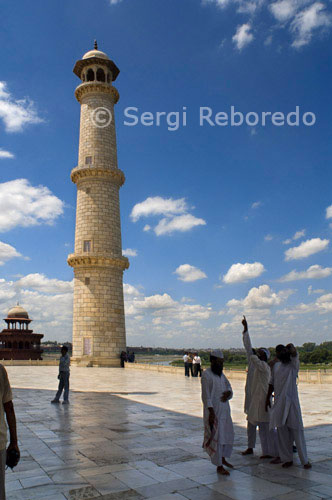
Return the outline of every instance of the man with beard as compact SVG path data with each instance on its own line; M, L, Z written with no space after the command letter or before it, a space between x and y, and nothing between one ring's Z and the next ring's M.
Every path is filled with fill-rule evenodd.
M233 395L232 389L230 384L223 372L223 354L219 349L212 352L210 357L211 367L204 371L201 379L202 391L202 399L204 407L204 438L203 447L210 456L212 463L217 466L217 472L223 475L229 475L229 473L224 467L234 468L226 459L231 456L234 439L234 433L229 402Z
M266 408L266 397L268 392L271 375L271 371L268 362L270 355L269 349L264 348L260 348L256 351L252 348L246 318L244 317L242 324L244 328L243 335L243 341L247 352L248 364L248 371L246 389L245 412L247 416L248 449L241 454L246 455L253 454L253 450L256 442L256 429L258 426L262 452L262 459L275 457L278 455L276 434L274 430L269 430L269 413Z
M273 460L272 463L278 463L283 462L283 467L286 468L293 466L293 440L295 442L301 462L305 469L311 468L311 464L308 460L301 410L296 382L299 369L299 356L293 344L288 344L286 347L282 346L278 346L277 354L278 360L273 369L268 393L266 403L266 408L271 405L270 398L274 391L274 404L270 413L270 429L277 427L278 437L278 442L280 459Z

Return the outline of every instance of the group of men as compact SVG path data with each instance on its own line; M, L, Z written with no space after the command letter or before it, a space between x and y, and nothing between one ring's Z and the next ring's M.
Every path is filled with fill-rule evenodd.
M186 351L183 357L183 358L185 370L185 376L190 377L190 375L193 377L198 377L198 373L202 377L201 360L201 359L197 352L193 354Z
M303 424L297 386L297 379L299 368L299 356L293 344L276 346L276 358L270 362L270 354L267 348L252 349L247 322L244 316L243 322L243 341L248 361L248 370L245 391L245 401L244 410L247 416L247 428L248 446L242 455L252 455L256 442L256 432L258 426L262 452L261 459L272 459L271 463L276 464L282 463L285 468L293 466L293 446L295 442L299 457L305 469L312 468L307 456ZM201 358L196 353L191 361L188 352L184 357L186 377L191 370L192 377L201 374L202 396L204 411L204 438L203 447L210 456L212 462L217 468L217 472L223 475L230 475L226 468L234 468L228 461L232 454L234 438L234 432L229 402L233 395L232 388L223 371L223 352L215 349L210 356L211 367L201 373ZM10 442L7 452L14 449L19 456L16 428L16 423L11 390L5 368L0 364L0 500L5 500L5 476L7 430L5 422L6 417L10 435ZM59 386L58 391L52 403L59 403L61 394L64 390L64 403L68 405L70 359L68 353L68 348L63 346L59 366ZM274 402L272 406L271 400L274 393Z
M295 442L300 460L305 469L311 468L307 454L301 410L297 387L297 380L299 368L299 356L293 344L276 346L276 358L270 362L270 351L265 348L254 350L251 343L246 318L242 319L243 331L243 341L248 361L248 369L245 390L245 401L244 410L247 416L247 428L248 446L242 455L252 455L256 442L256 432L258 426L262 452L261 459L272 459L270 463L277 464L282 463L285 469L293 465L293 446ZM225 467L234 468L227 460L231 456L234 439L234 433L229 402L233 395L232 387L223 372L223 354L220 350L212 351L210 358L211 367L204 371L202 378L202 398L204 409L204 436L203 447L210 456L212 463L217 466L217 472L224 475L229 475L229 471ZM274 395L274 401L272 406L272 395Z

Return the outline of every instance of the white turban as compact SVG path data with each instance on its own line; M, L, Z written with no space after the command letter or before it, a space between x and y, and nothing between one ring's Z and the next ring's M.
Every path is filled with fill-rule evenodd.
M215 350L211 352L211 356L213 356L217 358L224 359L224 356L222 351L220 350Z
M270 359L270 351L266 348L262 348L264 347L260 348L263 352L264 351L267 357L267 360Z

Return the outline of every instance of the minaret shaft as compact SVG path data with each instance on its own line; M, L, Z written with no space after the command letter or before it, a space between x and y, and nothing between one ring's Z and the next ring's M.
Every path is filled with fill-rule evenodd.
M103 52L95 50L86 54L81 61L77 62L74 71L79 74L83 82L76 90L75 94L81 105L81 112L78 166L72 170L71 179L77 186L77 204L74 254L69 255L68 262L74 269L73 345L73 362L80 365L101 366L120 366L120 352L126 348L123 288L123 270L129 266L128 260L122 256L121 227L120 221L119 188L124 182L124 174L118 169L114 109L119 96L108 75L114 76L116 67ZM108 83L95 81L101 68ZM94 80L86 81L88 74L94 74Z

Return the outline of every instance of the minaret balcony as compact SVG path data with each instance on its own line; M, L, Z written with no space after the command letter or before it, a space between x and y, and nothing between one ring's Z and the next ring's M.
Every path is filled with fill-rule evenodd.
M93 81L89 82L84 82L79 85L75 90L75 96L79 103L85 95L90 94L98 94L102 93L111 95L113 99L113 103L116 104L119 100L119 93L117 89L110 84L104 82Z
M74 268L79 267L110 267L117 268L123 271L129 268L129 259L123 256L121 257L112 257L100 255L92 254L79 254L75 253L69 255L67 261L68 265Z
M71 179L73 183L77 183L79 180L89 178L103 178L107 180L111 180L112 182L120 187L124 184L125 180L125 176L123 172L119 169L110 169L103 167L99 167L91 165L87 166L78 166L74 168L71 172Z

